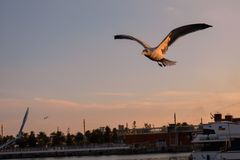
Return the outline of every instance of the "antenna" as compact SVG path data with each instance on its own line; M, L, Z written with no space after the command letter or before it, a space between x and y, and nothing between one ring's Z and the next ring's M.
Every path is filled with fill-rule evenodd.
M1 135L3 138L3 124L1 124Z
M70 128L68 126L67 131L67 133L70 134Z
M174 123L176 126L176 113L174 113Z
M83 119L83 124L84 134L85 136L85 130L86 132L85 127L85 119Z

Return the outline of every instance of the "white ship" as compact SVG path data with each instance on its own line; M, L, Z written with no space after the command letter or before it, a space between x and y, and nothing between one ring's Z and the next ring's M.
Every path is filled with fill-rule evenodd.
M239 118L235 118L234 119L232 115L226 115L224 120L223 118L222 120L222 115L218 113L213 116L214 120L215 121L207 124L203 124L201 125L202 129L202 132L196 135L192 142L193 144L193 151L191 155L191 159L196 160L240 160L240 120Z

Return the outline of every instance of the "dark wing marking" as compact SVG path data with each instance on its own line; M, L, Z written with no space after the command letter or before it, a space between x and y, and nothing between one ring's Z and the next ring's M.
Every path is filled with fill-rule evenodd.
M126 39L133 40L137 42L142 45L145 49L148 48L149 48L151 47L144 42L132 36L126 35L116 35L115 34L114 39Z
M180 27L175 29L170 32L170 40L171 38L169 45L169 46L174 43L177 39L185 35L196 31L205 29L213 26L207 24L201 23L198 24L192 24Z
M196 31L205 29L213 26L207 24L201 23L197 23L199 24L193 24L187 25L180 27L177 28L171 31L165 38L157 47L157 48L162 45L160 44L164 44L167 45L165 44L167 43L168 48L171 44L172 44L179 38L185 35ZM164 42L166 41L168 42L166 42Z

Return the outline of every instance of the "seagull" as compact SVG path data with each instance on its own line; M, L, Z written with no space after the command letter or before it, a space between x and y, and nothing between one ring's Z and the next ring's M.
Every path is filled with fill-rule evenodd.
M158 46L154 47L150 47L149 45L142 41L132 36L128 35L116 35L115 34L114 39L126 39L135 41L142 45L144 48L142 52L142 54L151 60L157 62L159 66L163 67L168 66L174 65L177 63L176 62L165 58L165 56L169 46L170 46L179 38L185 35L196 31L205 29L213 26L203 23L198 23L196 24L191 24L183 26L176 28L169 33Z

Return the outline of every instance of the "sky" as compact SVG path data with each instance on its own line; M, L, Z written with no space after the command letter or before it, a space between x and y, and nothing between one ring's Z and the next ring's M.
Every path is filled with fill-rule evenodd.
M137 122L137 127L143 127L145 123L152 124L156 127L173 123L173 116L176 112L178 122L186 122L192 124L199 124L202 117L204 123L211 121L210 113L232 114L236 117L240 117L240 55L239 43L240 31L239 11L240 1L236 0L201 0L197 1L187 0L160 0L118 0L114 1L110 0L40 0L0 0L0 122L4 127L4 134L16 134L20 126L26 107L30 109L29 116L24 131L30 131L51 133L58 128L65 133L69 127L71 133L83 132L83 119L86 119L86 129L90 130L103 126L117 127L119 124L128 125L131 129L133 120ZM166 35L174 28L193 23L207 23L214 27L190 34L178 40L168 49L167 58L178 62L175 66L160 68L157 63L149 60L141 54L143 47L136 42L127 40L114 40L114 34L128 34L136 37L146 42L153 47L159 44Z

